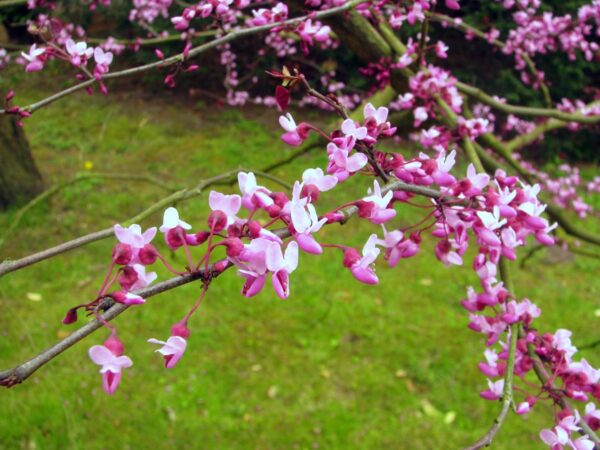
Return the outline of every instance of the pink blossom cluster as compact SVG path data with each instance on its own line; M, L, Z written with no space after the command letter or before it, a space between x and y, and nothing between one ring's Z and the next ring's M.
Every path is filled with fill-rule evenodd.
M137 21L151 24L159 17L167 18L169 15L169 9L174 0L133 0L133 7L130 11L129 16L129 21Z

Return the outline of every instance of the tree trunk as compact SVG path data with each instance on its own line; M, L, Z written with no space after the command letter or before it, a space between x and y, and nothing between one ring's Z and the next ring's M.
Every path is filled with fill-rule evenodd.
M16 123L15 117L0 114L0 209L5 209L9 206L23 204L43 191L44 187L41 175L34 162L30 147L23 131Z

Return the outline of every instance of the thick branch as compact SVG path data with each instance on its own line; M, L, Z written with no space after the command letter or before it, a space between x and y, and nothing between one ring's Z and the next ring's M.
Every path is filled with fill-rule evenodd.
M456 84L459 91L472 97L496 109L506 113L511 114L534 117L546 117L553 118L567 122L574 122L592 124L600 123L600 115L587 116L579 113L569 113L554 109L527 107L500 102L480 89L459 81Z

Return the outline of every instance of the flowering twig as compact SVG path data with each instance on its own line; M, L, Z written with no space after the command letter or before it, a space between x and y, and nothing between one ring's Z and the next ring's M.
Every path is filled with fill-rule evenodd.
M8 260L0 263L0 277L6 274L20 269L99 240L107 238L113 235L113 228L108 228L85 235L75 239L27 256L16 260ZM244 169L235 169L219 175L203 180L193 188L188 188L179 190L155 203L151 206L137 215L123 223L129 225L140 221L154 213L161 210L177 201L186 200L198 196L208 187L230 180L234 183L237 172ZM269 179L281 183L278 178L263 172L255 171L255 173Z
M504 423L513 403L513 383L516 349L518 337L518 323L510 325L509 331L510 339L508 349L508 356L505 370L503 391L501 402L501 409L490 428L484 436L463 450L477 450L490 445ZM501 258L499 264L500 271L503 282L508 291L514 295L514 286L509 271L506 258Z
M270 30L275 27L288 26L297 24L309 19L322 18L341 13L349 10L362 3L369 3L362 0L352 0L344 5L313 13L284 21L258 26L235 30L226 35L191 49L186 53L182 52L163 60L115 72L111 72L103 75L103 80L118 78L139 74L154 69L167 67L194 57L207 51L237 39ZM96 79L89 79L50 96L44 99L21 108L21 110L31 113L60 99L94 84ZM1 109L0 114L7 114L7 110Z
M11 387L24 381L38 369L87 336L102 327L104 322L109 322L130 307L121 303L114 304L111 300L107 305L111 305L103 315L99 316L100 320L96 319L81 327L70 335L29 360L11 369L0 371L0 385ZM140 290L134 291L133 294L147 298L197 280L209 281L217 277L232 265L228 265L217 270L214 266L209 266L204 270L200 270L185 274ZM401 190L434 198L441 202L452 198L443 196L439 191L429 188L409 184L396 180L382 187L382 193ZM343 223L352 216L358 213L359 208L354 205L338 210L344 217ZM285 238L291 235L290 230L286 227L272 231L280 238Z

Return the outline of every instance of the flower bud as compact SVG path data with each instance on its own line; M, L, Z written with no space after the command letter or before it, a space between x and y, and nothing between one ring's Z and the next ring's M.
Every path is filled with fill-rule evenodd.
M304 185L301 192L301 197L306 197L311 201L313 202L318 200L319 194L320 192L316 185Z
M138 274L132 266L126 266L123 270L121 274L118 279L119 284L126 290L130 290L131 286L137 282L138 278Z
M173 250L178 248L184 245L185 241L185 233L183 229L179 226L168 230L165 235L165 239L168 246Z
M113 248L112 259L115 264L122 265L127 265L131 261L133 254L131 246L127 244L119 243Z
M239 256L244 249L244 244L239 238L235 237L233 238L229 238L225 239L224 244L226 247L226 252L227 256L231 257L235 257Z
M272 204L274 205L269 206L267 210L269 215L271 218L275 218L279 216L281 213L282 208L276 204Z
M158 256L158 252L152 244L146 244L139 252L138 257L142 265L149 265L153 264L156 260Z
M345 217L343 213L337 212L329 212L323 216L327 219L327 223L330 224L343 221Z
M171 335L174 336L178 336L184 338L182 339L187 339L191 333L185 322L178 322L172 326L171 331Z
M254 238L258 238L260 236L260 232L262 229L262 227L258 221L250 221L248 224L248 228L250 237Z
M215 268L214 269L220 273L224 271L230 264L228 260L225 259L215 262L213 266Z
M213 232L217 233L223 230L227 225L227 215L223 211L217 210L210 213L208 220L208 226Z
M364 218L368 218L370 217L375 206L373 202L369 202L361 200L358 201L354 203L358 208L358 213L359 217Z
M77 307L68 310L65 316L62 321L62 323L67 325L73 323L77 321Z
M233 224L228 227L227 232L228 237L235 238L239 238L242 234L242 230L240 226L236 224Z
M350 268L358 262L361 258L359 252L355 249L350 247L346 247L344 251L343 265L347 268Z

